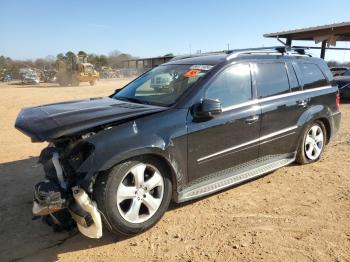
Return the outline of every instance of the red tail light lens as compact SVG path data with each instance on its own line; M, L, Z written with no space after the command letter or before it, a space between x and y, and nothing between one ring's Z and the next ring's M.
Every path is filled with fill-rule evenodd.
M340 108L340 97L339 90L336 95L336 105L338 111Z

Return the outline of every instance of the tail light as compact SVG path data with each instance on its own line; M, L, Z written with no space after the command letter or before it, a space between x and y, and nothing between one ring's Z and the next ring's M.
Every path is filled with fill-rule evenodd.
M340 97L339 90L336 95L336 107L339 112L340 106Z

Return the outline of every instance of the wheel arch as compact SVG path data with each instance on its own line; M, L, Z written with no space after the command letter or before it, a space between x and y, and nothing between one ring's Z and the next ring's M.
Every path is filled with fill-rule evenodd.
M131 159L142 159L153 158L159 161L164 167L167 171L167 174L164 175L168 175L172 182L173 194L176 192L177 186L177 181L176 172L171 162L163 155L152 152L153 153L145 153L141 155L139 155L139 154L133 157L129 158L123 161L127 161Z
M139 159L152 158L157 159L164 167L167 171L167 175L171 178L173 192L172 193L172 197L173 199L177 191L179 178L179 170L175 167L178 166L164 155L164 152L158 152L161 151L155 148L152 150L148 149L144 149L141 151L136 151L127 153L129 154L119 155L118 159L115 159L113 164L110 163L108 166L104 166L103 171L102 171L98 173L97 172L96 179L101 173L102 172L107 172L119 164L130 160L136 159L141 160Z
M324 117L319 117L321 118L317 118L313 121L318 121L322 122L326 130L326 144L328 144L330 140L331 132L331 128L330 123L328 119Z
M301 114L301 115L298 120L297 125L299 128L299 136L296 145L297 145L296 150L302 142L302 138L305 131L305 130L310 123L317 121L321 121L325 127L326 131L326 144L328 144L330 140L332 128L331 130L331 124L328 117L330 114L330 109L327 107L323 105L316 105L309 108Z

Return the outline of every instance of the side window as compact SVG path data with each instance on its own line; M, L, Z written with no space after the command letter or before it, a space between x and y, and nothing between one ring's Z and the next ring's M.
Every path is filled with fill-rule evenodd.
M218 99L222 104L223 108L251 100L252 96L251 79L250 68L249 64L240 64L231 67L227 69L220 73L216 79L211 83L206 92L206 98L214 99Z
M299 69L300 67L302 81L304 85L303 89L308 89L320 87L329 85L328 84L328 82L320 69L316 64L306 63L299 63Z
M296 91L300 91L300 85L296 76L295 69L294 71L293 65L288 63L287 65L289 81L289 84L292 92Z
M287 93L290 91L289 87L289 83L285 66L285 63L262 63L260 64L256 64L256 69L255 73L257 90L259 98L261 98Z
M334 79L333 75L328 66L326 62L324 61L322 61L319 65L324 74L325 74L329 81L333 81Z

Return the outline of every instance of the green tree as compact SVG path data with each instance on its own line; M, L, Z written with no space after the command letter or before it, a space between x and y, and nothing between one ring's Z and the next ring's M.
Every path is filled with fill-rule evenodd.
M83 51L79 51L78 54L78 56L81 56L86 57L87 55L87 53Z
M56 56L58 60L61 60L65 58L64 54L62 53L58 53L60 54L56 54L58 55Z
M74 52L70 51L68 51L65 55L68 59L73 58L77 57L76 56Z

